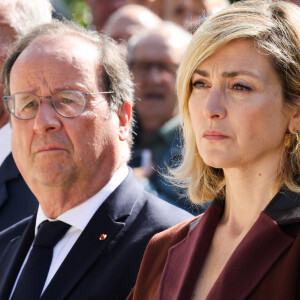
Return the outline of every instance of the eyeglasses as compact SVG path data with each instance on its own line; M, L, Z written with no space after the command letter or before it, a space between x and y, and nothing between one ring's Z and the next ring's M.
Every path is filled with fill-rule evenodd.
M38 112L39 108L41 104L41 98L47 98L51 99L52 106L53 106L57 113L64 117L73 118L79 116L83 111L86 105L86 98L88 95L109 94L115 93L112 91L104 92L86 93L74 90L64 90L58 92L51 96L38 96L34 94L28 93L17 93L13 95L9 96L3 96L3 99L10 113L15 117L22 120L27 120L35 118Z

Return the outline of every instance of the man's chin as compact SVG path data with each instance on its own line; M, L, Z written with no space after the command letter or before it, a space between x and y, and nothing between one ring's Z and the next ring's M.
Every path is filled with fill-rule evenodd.
M35 169L33 177L33 182L40 185L51 187L67 185L71 185L73 184L71 183L76 181L76 174L75 169L70 166L72 165L51 164L49 164ZM30 183L27 184L30 186Z

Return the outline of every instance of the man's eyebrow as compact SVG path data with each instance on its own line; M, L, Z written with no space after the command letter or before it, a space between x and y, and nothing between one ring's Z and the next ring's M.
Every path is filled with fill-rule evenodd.
M236 77L240 75L245 75L258 79L262 79L259 76L252 72L247 72L249 71L240 70L242 71L224 72L222 73L221 77L226 78L232 78ZM209 77L209 73L207 71L196 69L193 74L197 74L204 77Z

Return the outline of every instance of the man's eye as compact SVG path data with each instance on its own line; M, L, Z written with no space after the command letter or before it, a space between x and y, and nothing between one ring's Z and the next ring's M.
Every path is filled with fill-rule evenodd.
M75 102L71 99L69 98L68 98L63 98L62 97L61 102L65 104L71 104Z
M30 102L24 106L24 109L29 108L30 108L36 105L34 101L32 101Z

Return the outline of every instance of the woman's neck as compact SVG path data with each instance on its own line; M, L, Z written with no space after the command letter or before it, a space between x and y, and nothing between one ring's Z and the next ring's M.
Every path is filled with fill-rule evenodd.
M225 198L225 208L221 223L229 228L233 235L238 235L243 232L247 232L255 222L261 213L269 203L276 193L274 186L277 179L278 168L275 163L262 167L252 166L247 168L246 170L236 169L224 169L226 187Z

